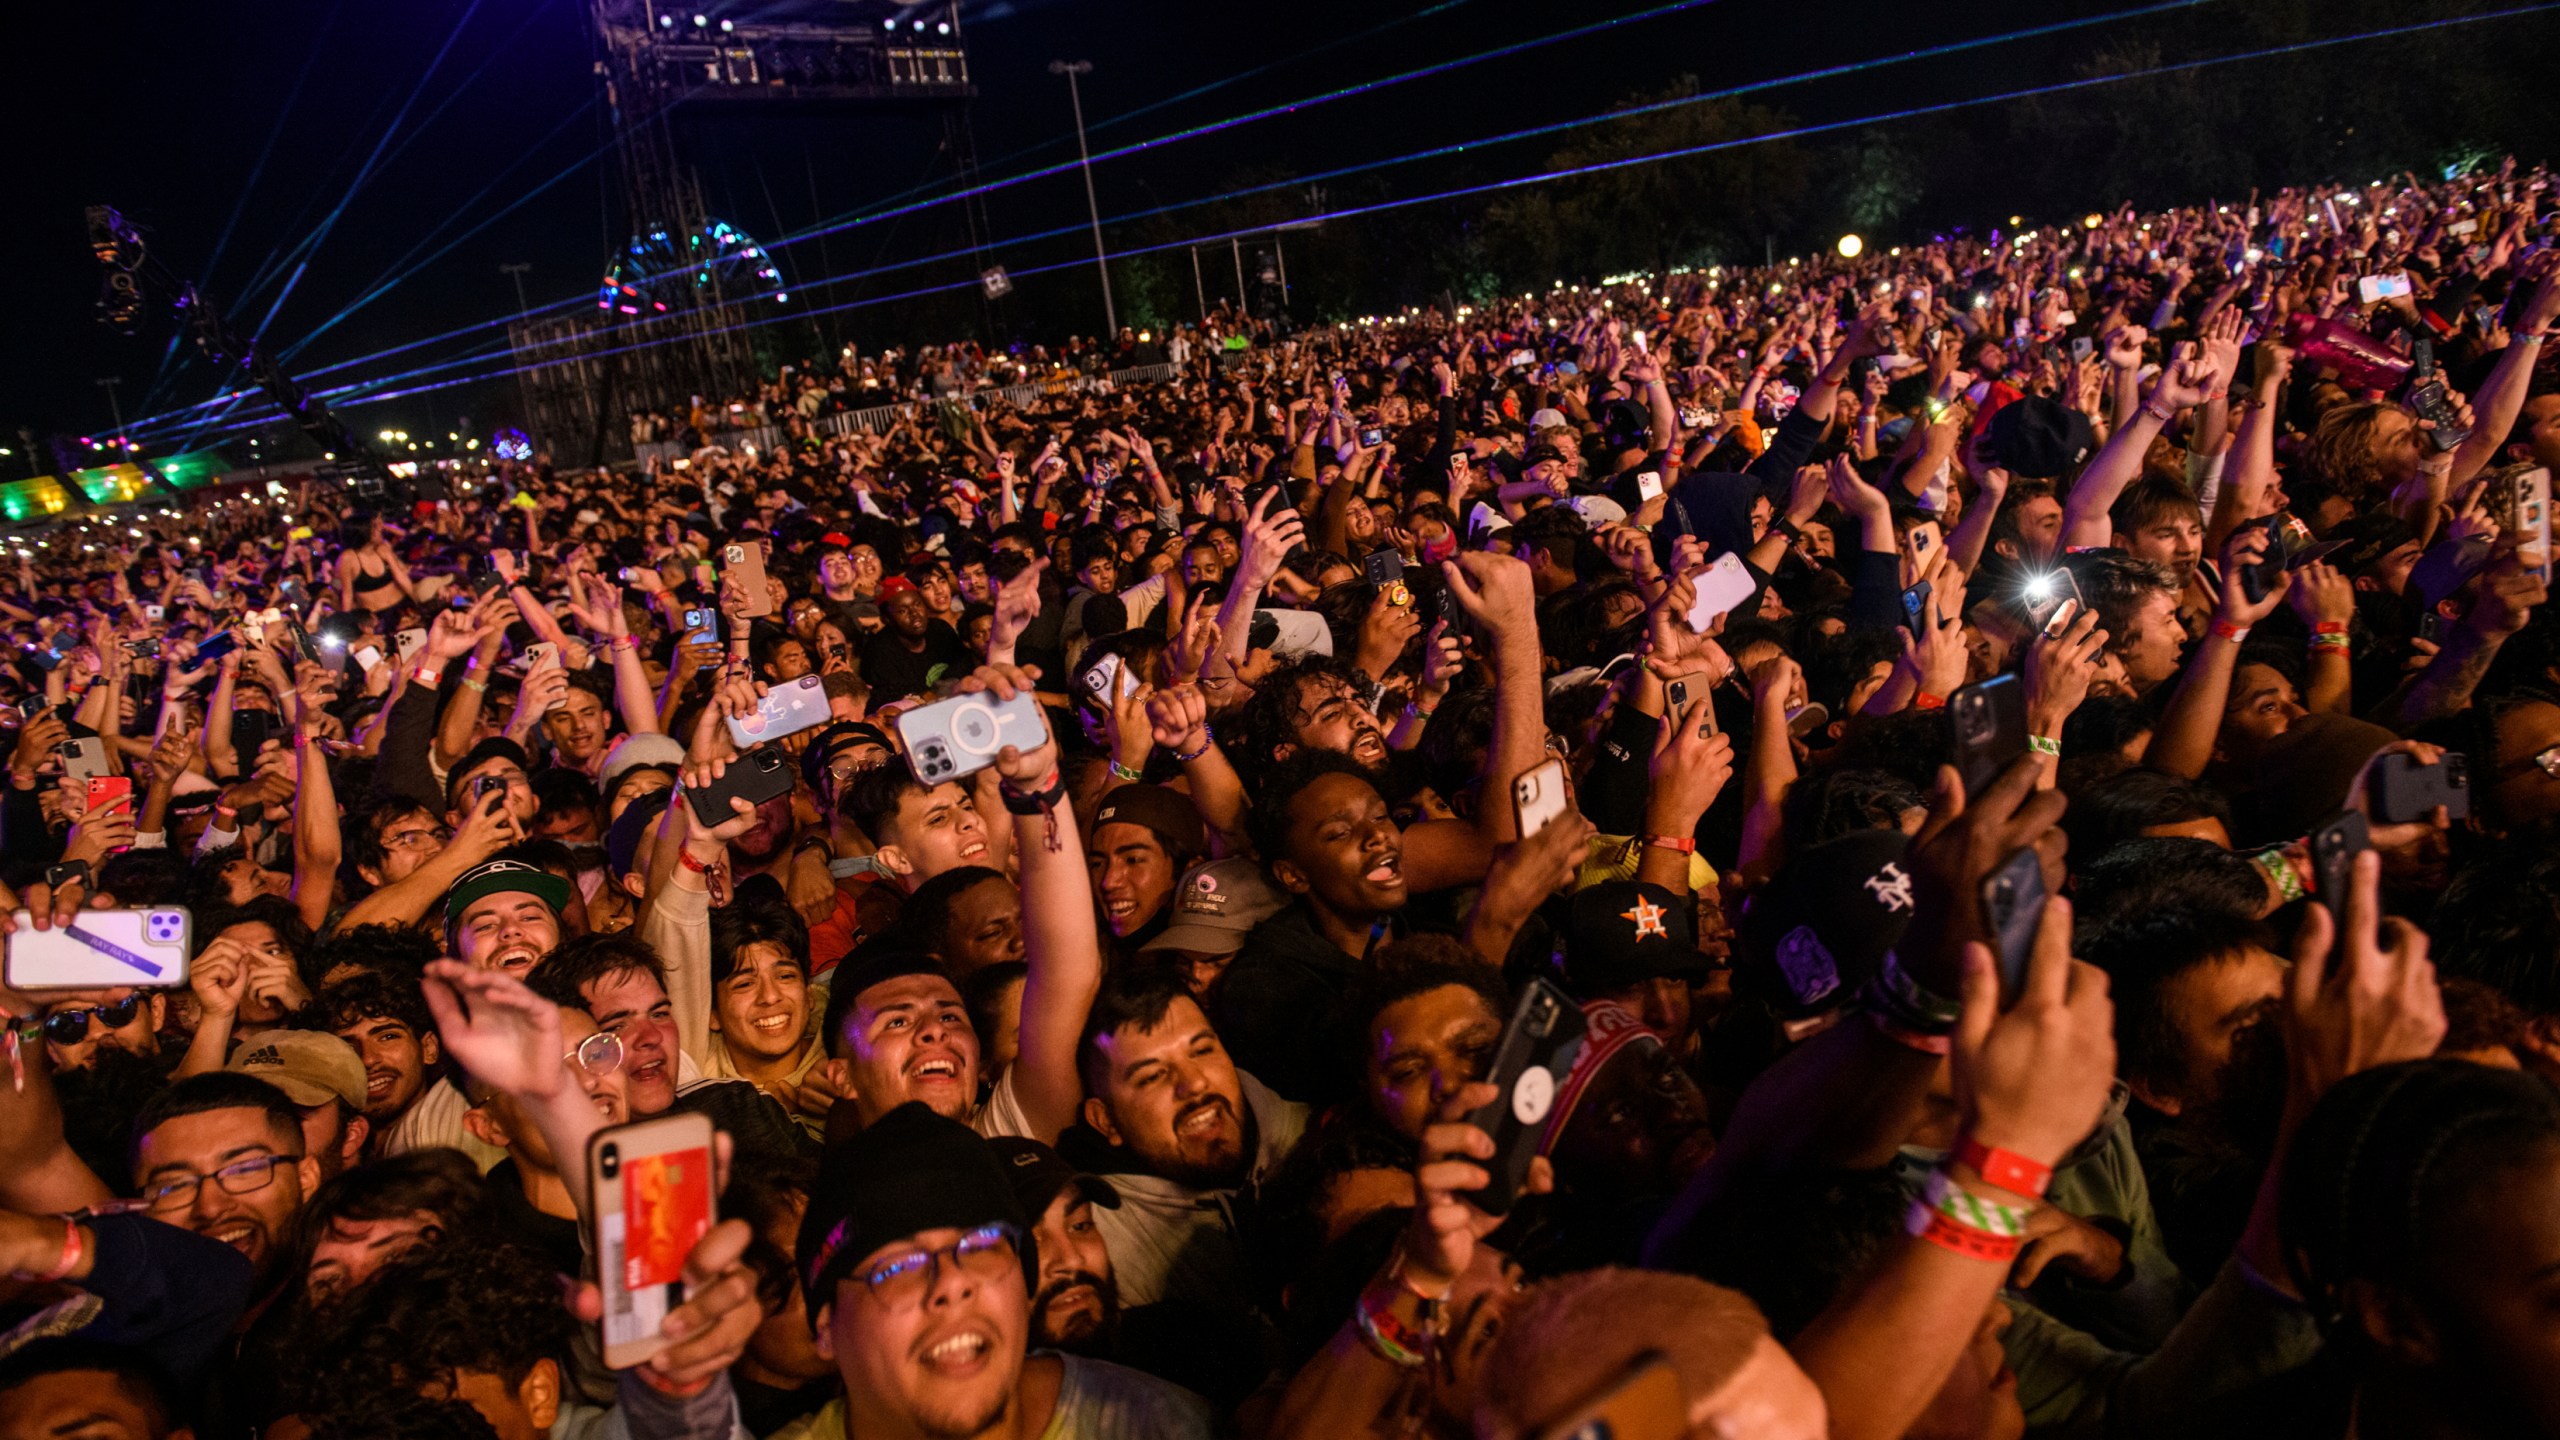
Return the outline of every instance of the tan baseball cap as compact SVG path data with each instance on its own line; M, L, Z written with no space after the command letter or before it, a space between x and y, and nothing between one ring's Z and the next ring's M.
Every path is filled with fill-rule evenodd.
M1144 951L1180 950L1208 954L1232 954L1239 950L1254 926L1287 906L1290 897L1269 879L1255 860L1238 857L1204 863L1186 874L1176 889L1173 920L1159 936L1142 947Z
M352 1109L361 1110L368 1094L365 1066L353 1048L335 1035L316 1031L272 1030L247 1040L227 1063L226 1069L255 1076L278 1086L296 1105L310 1107L336 1098Z

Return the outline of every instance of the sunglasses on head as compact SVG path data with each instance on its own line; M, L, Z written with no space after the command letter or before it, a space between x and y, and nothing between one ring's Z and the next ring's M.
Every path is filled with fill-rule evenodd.
M131 995L122 1000L99 1005L56 1010L46 1015L42 1023L46 1039L57 1045L70 1046L85 1040L89 1034L91 1017L95 1016L109 1029L119 1029L133 1022L144 1002L141 995Z

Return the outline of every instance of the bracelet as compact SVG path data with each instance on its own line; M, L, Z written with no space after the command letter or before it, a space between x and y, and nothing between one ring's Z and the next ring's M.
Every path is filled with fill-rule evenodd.
M2061 742L2056 738L2030 733L2027 737L2028 749L2033 753L2059 759L2062 753Z
M2315 636L2326 636L2333 635L2343 637L2348 635L2350 630L2350 622L2341 620L2335 621L2318 621L2311 626L2311 633Z
M1656 834L1644 836L1644 846L1673 851L1687 855L1694 855L1696 850L1695 838Z
M681 867L691 872L708 875L719 863L716 859L708 862L696 860L687 848L680 847L676 856Z
M429 688L433 688L439 685L441 676L440 669L420 664L413 672L413 679L418 683Z
M76 1219L70 1216L64 1216L65 1238L60 1257L49 1271L42 1273L14 1271L13 1276L16 1280L38 1283L52 1283L67 1279L85 1253L85 1242Z
M2251 856L2251 860L2273 883L2283 901L2287 903L2304 898L2308 893L2282 847L2275 847Z
M608 644L608 649L619 651L636 649L636 639L627 635L611 638Z
M1044 815L1065 797L1065 786L1060 773L1054 772L1028 792L1017 791L1010 781L999 784L999 795L1005 809L1013 815L1026 817Z
M2173 420L2175 413L2175 407L2165 407L2156 401L2147 401L2143 407L2143 411L2165 426Z
M2052 1178L2054 1168L1999 1147L1985 1145L1969 1134L1959 1136L1950 1158L1974 1169L1987 1184L2012 1193L2037 1198L2044 1197Z
M2210 624L2210 635L2236 644L2244 640L2250 632L2251 626L2237 624L2217 618Z
M1109 774L1115 779L1132 783L1142 783L1144 779L1143 771L1122 764L1115 758L1108 762Z
M1915 709L1926 711L1942 710L1947 704L1946 697L1922 691L1915 693L1912 704Z
M474 693L485 694L489 687L487 681L466 675L461 684L463 688Z
M1216 739L1213 728L1205 722L1202 726L1202 740L1197 748L1188 752L1177 752L1175 757L1178 763L1188 764L1199 759L1216 746Z
M2351 654L2352 644L2350 638L2344 635L2315 635L2310 638L2310 649L2315 652L2328 651L2344 656Z
M1970 1228L1932 1208L1923 1201L1914 1200L1907 1223L1908 1232L1918 1238L1966 1258L1993 1262L2006 1265L2014 1261L2024 1242L2016 1236L2001 1236Z
M2030 1215L2036 1207L2012 1205L1973 1194L1943 1167L1930 1173L1920 1195L1936 1212L1966 1228L2008 1238L2024 1239Z
M1395 1318L1388 1310L1388 1302L1378 1298L1379 1287L1374 1282L1362 1294L1355 1307L1355 1317L1364 1340L1374 1353L1391 1364L1404 1369L1418 1369L1426 1365L1431 1346L1431 1337L1428 1331L1416 1329ZM1399 1280L1394 1287L1399 1290L1410 1289Z

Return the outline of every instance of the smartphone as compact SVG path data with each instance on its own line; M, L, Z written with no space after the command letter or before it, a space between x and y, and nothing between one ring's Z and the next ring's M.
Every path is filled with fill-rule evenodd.
M724 580L733 575L740 580L745 593L745 617L759 618L773 613L770 589L766 581L763 550L759 543L730 543L723 550Z
M2476 219L2465 219L2451 223L2446 226L2446 233L2450 235L2468 235L2478 232L2479 224Z
M2467 757L2460 751L2448 751L2440 764L2426 765L2404 752L2380 755L2374 763L2373 804L2376 817L2387 825L2425 821L2439 805L2445 808L2451 821L2469 818Z
M413 627L396 631L395 644L399 659L405 664L423 649L428 637L426 629Z
M1929 581L1919 581L1904 589L1900 595L1903 627L1915 635L1924 634L1928 624L1928 610L1933 588Z
M2094 352L2094 341L2088 336L2075 336L2071 341L2070 349L2075 362L2086 362Z
M1531 1161L1541 1148L1557 1091L1562 1087L1588 1030L1580 1008L1560 990L1543 978L1531 978L1524 986L1484 1077L1498 1089L1497 1098L1468 1118L1494 1140L1495 1156L1484 1164L1489 1184L1474 1193L1471 1202L1491 1216L1507 1214L1527 1180Z
M473 778L470 784L471 799L476 803L493 794L503 794L509 787L508 777L498 774L483 774Z
M1092 698L1106 709L1119 699L1117 683L1124 666L1123 657L1115 652L1102 656L1083 672L1082 683Z
M156 659L162 654L162 640L154 638L124 642L123 647L132 657L139 659Z
M991 692L973 692L900 713L895 722L917 780L929 786L955 780L989 766L1006 745L1028 750L1046 742L1050 733L1036 695L1021 692L1010 702L999 701Z
M657 1355L667 1343L658 1331L668 1312L683 1301L682 1277L687 1256L717 1220L713 1121L706 1115L690 1112L670 1113L605 1129L590 1138L586 1160L596 1228L592 1238L603 1302L603 1358L608 1368L631 1368Z
M1373 586L1381 589L1402 582L1406 568L1402 555L1391 547L1370 551L1363 559L1363 569L1367 580Z
M2362 811L2345 810L2314 832L2310 840L2315 880L2315 895L2329 910L2336 925L2343 928L2352 881L2352 869L2355 856L2372 848L2368 823Z
M1377 448L1384 443L1385 436L1383 428L1378 426L1365 426L1358 431L1358 444L1364 448Z
M733 796L756 806L791 792L797 781L796 768L785 753L770 746L759 746L726 763L721 777L705 788L686 791L698 820L708 827L733 819L737 814L729 802Z
M133 791L133 782L128 776L91 776L86 783L86 803L85 816L99 816L109 807L120 803L130 811Z
M2522 537L2517 553L2519 559L2547 583L2551 579L2549 510L2550 496L2550 473L2547 468L2537 467L2517 475L2511 485L2507 529Z
M163 621L165 617L165 608L158 604L147 604L144 608L146 620L155 623Z
M1593 1399L1557 1423L1538 1432L1534 1440L1682 1440L1691 1433L1686 1395L1675 1367L1661 1351L1648 1350L1641 1353Z
M2007 673L1958 689L1947 701L1953 727L1956 762L1968 797L1980 796L2010 764L2028 751L2025 687L2017 673Z
M269 712L261 710L235 710L232 719L232 738L234 747L240 757L244 770L251 764L270 736L272 717Z
M715 607L693 607L683 611L684 634L683 641L687 644L717 644L720 640L720 614Z
M1705 634L1719 618L1746 602L1756 593L1757 585L1739 553L1727 551L1694 578L1696 596L1685 618L1692 632Z
M1931 555L1943 545L1941 529L1935 520L1916 522L1908 531L1903 542L1906 554L1915 568L1927 562Z
M2035 937L2047 897L2037 849L2031 846L2022 849L1982 881L1981 892L1984 920L1998 966L2003 995L2013 997L2022 992L2032 957Z
M538 641L527 644L520 657L522 668L527 673L546 667L556 667L560 665L559 648L555 642Z
M726 723L733 741L742 749L823 725L830 719L830 708L822 677L813 674L770 687L759 701L756 710L744 716L732 717Z
M382 651L376 646L367 645L356 648L349 653L359 675L366 674L383 662L384 656Z
M1562 760L1551 758L1515 779L1513 790L1519 837L1534 836L1563 816L1570 808L1567 774Z
M1636 486L1640 503L1648 502L1661 497L1664 492L1661 474L1657 471L1643 471L1636 475ZM1703 428L1704 419L1689 428Z
M2359 278L2357 285L2360 303L2369 304L2388 299L2407 297L2413 294L2412 284L2405 273L2385 275L2370 275Z
M63 741L56 748L67 780L85 785L92 779L104 777L110 773L107 752L102 739L95 736Z
M82 911L75 923L37 932L27 910L15 913L16 930L5 938L5 959L0 959L0 976L13 989L102 989L135 986L165 987L184 984L193 950L191 913L178 905Z

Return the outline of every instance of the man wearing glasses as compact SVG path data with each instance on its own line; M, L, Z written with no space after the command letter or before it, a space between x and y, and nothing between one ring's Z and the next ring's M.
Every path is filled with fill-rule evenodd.
M994 1149L965 1126L913 1101L827 1151L800 1230L795 1256L821 1354L835 1363L847 1393L814 1418L807 1433L813 1436L922 1437L1006 1432L1055 1440L1131 1435L1187 1440L1212 1434L1207 1403L1179 1387L1110 1363L1054 1353L1030 1354L1030 1277L1038 1274L1030 1224Z
M144 1214L227 1244L243 1255L262 1284L275 1262L293 1218L321 1180L319 1160L305 1155L300 1113L282 1089L252 1076L224 1070L181 1079L140 1106L133 1125L135 1178Z

